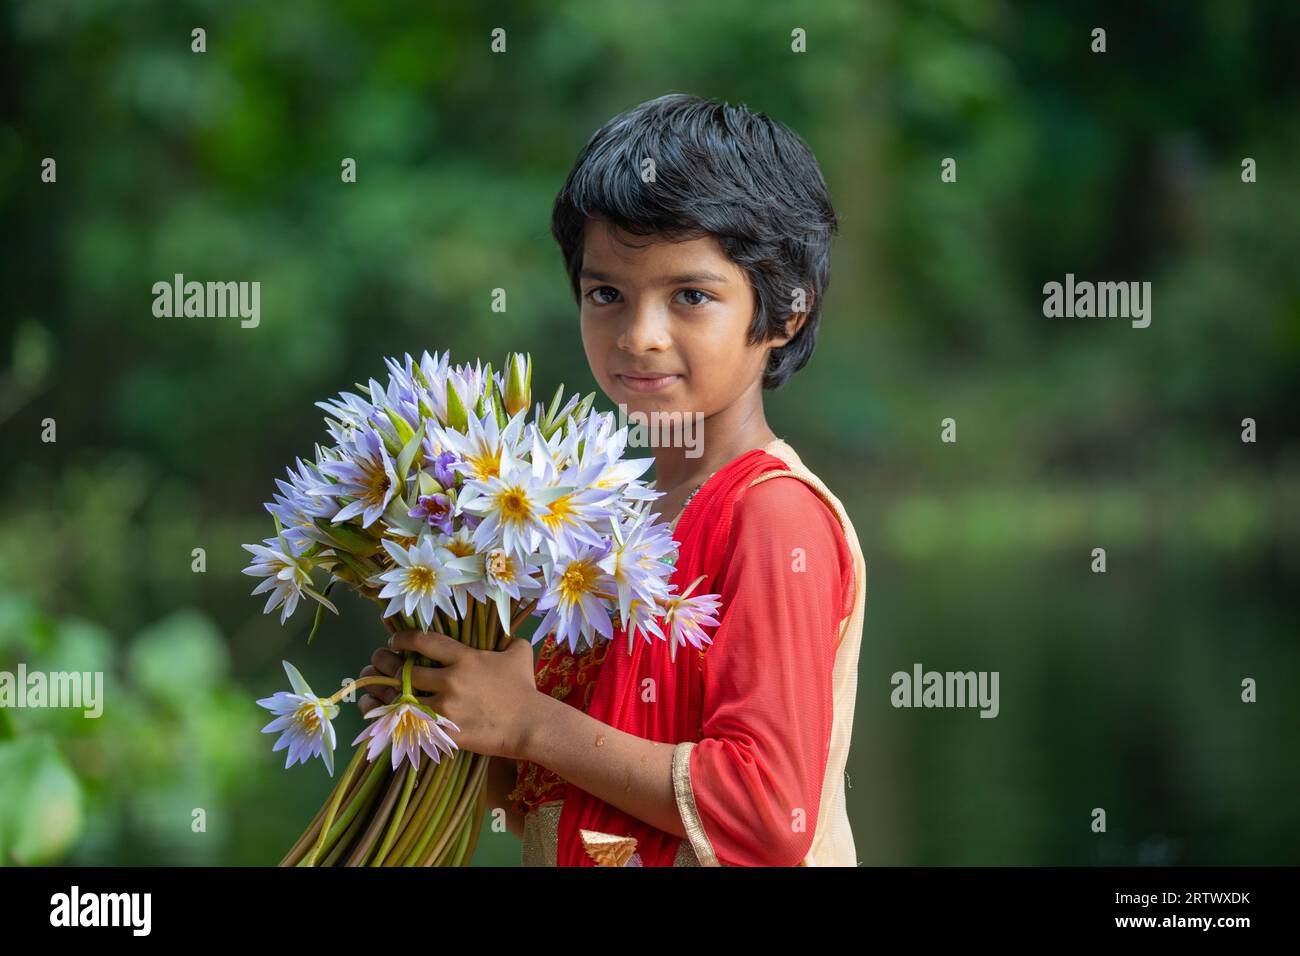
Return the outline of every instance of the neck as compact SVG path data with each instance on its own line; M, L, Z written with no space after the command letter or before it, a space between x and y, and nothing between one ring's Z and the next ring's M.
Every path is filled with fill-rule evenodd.
M692 448L660 446L654 448L656 489L667 492L687 483L698 483L739 456L755 448L761 448L776 438L766 422L760 386L756 383L742 398L728 407L704 419ZM688 458L687 451L696 456Z

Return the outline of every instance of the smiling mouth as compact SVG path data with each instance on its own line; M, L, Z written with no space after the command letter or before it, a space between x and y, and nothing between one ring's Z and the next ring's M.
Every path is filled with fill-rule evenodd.
M643 376L619 374L615 376L628 390L640 392L656 392L668 387L680 379L681 375L673 374L650 376Z

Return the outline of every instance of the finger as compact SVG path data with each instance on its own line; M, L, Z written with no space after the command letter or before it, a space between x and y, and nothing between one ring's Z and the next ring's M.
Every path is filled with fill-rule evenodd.
M396 677L404 661L400 655L386 648L376 648L372 656L372 664L377 671L384 676Z
M372 695L366 693L357 703L358 708L363 715L367 714L370 710L380 705L380 702Z
M411 680L413 688L433 694L440 694L446 691L445 684L447 677L445 668L414 665L411 672Z
M436 662L447 664L452 663L468 650L463 644L446 635L435 632L411 631L400 631L389 638L388 647L395 651L415 651Z

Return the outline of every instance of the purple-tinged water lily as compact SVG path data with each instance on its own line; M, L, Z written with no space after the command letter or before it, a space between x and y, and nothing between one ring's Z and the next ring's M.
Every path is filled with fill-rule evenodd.
M675 661L677 647L688 644L700 650L705 643L712 643L712 639L703 630L704 625L718 626L719 622L715 615L719 608L721 595L713 594L690 596L693 589L704 579L701 575L682 594L668 599L663 605L662 626L667 633L671 659Z
M338 704L315 695L301 674L288 661L282 661L284 668L294 692L278 692L271 697L258 700L256 704L271 711L277 717L262 729L263 734L283 731L273 748L273 753L288 748L286 770L296 762L306 763L310 757L321 756L330 775L334 772L333 756L337 738L331 721L340 713Z
M373 708L365 716L372 722L353 742L353 746L368 739L367 760L373 762L391 742L392 748L392 768L396 770L404 758L418 769L420 753L426 753L435 764L440 761L441 753L451 754L458 747L444 728L456 731L461 730L456 724L421 704L413 696L405 695L392 703Z
M354 501L342 507L331 519L336 523L340 523L358 515L362 515L362 528L369 527L386 509L400 485L391 459L380 435L372 428L367 427L358 431L352 441L341 446L344 458L324 460L318 467L321 472L338 480L336 484L325 484L309 491L315 495L332 495L338 497L355 497Z
M316 467L299 457L296 462L297 470L291 467L286 469L289 480L276 479L275 483L280 493L272 495L273 501L265 504L266 510L279 520L284 528L283 534L286 542L293 544L319 542L329 544L328 540L313 523L316 517L326 518L338 511L339 506L330 495L310 495L309 490L320 486L326 482Z
M667 524L656 521L647 513L647 506L643 505L625 520L611 523L614 539L609 552L600 565L613 579L617 592L619 619L630 637L639 630L650 641L649 633L658 632L650 627L631 625L630 620L632 603L639 602L643 607L643 621L646 607L658 607L670 596L669 579L674 568L663 560L677 548Z
M446 494L436 493L431 495L422 495L418 497L416 506L409 511L409 516L425 520L429 527L438 529L449 536L453 530L453 506L452 499Z

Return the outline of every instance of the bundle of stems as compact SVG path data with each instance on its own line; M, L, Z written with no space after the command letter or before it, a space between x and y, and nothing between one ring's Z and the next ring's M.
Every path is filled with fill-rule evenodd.
M436 762L420 751L418 767L405 762L393 771L390 745L372 762L366 762L366 741L358 745L345 771L309 826L281 861L279 866L469 866L485 813L485 782L490 757L460 749ZM435 628L469 646L484 650L501 650L513 639L502 630L495 606L469 601L464 619L435 612ZM442 666L409 651L403 679L409 689L410 665ZM513 634L535 606L535 600L522 608L511 606ZM399 629L392 619L383 620L390 633Z

